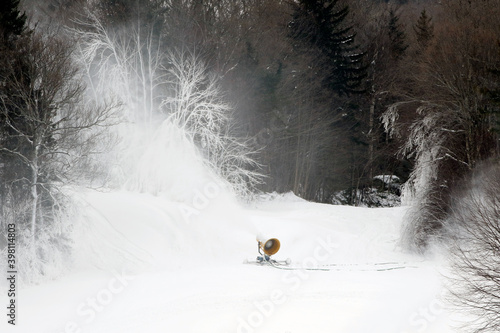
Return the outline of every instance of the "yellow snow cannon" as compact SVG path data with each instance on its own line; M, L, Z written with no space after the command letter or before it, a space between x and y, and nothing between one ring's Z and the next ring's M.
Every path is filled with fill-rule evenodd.
M280 247L280 243L278 239L274 238L271 238L264 242L259 240L258 239L259 249L259 253L261 249L266 255L270 256L275 254L279 251Z

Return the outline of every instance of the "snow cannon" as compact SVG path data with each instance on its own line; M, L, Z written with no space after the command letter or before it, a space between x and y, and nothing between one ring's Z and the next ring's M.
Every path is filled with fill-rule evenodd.
M280 247L280 243L278 239L274 238L271 238L264 242L258 240L259 244L259 248L267 255L270 256L275 254L279 251Z
M258 235L256 239L258 243L258 248L259 256L257 256L256 261L251 261L245 260L244 263L254 263L260 265L267 264L273 266L288 266L292 261L288 258L285 260L275 260L270 257L275 254L279 251L280 247L280 242L277 238L273 238L266 240L262 236Z

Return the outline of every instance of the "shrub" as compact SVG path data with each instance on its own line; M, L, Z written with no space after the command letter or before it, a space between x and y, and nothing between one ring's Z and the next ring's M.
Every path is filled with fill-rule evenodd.
M498 162L492 165L484 166L475 171L471 179L454 201L452 207L452 213L445 223L445 235L451 239L450 248L452 263L451 291L455 304L468 315L474 316L465 325L466 330L470 332L500 332L500 190L500 166Z

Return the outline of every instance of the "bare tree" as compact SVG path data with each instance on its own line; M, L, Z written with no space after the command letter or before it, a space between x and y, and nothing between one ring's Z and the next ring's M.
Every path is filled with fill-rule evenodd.
M129 161L145 159L152 163L152 159L141 153L150 150L149 145L155 145L153 138L165 138L161 131L169 130L173 133L183 131L186 138L177 138L186 145L186 139L198 148L211 170L230 182L239 194L244 194L258 182L258 173L254 172L257 166L246 147L244 140L238 140L231 134L232 108L225 100L219 82L220 77L210 71L200 57L191 52L191 45L182 45L182 51L173 51L172 46L167 43L171 34L160 34L151 26L145 28L141 17L136 21L132 20L127 28L119 28L107 25L104 19L89 11L86 19L79 21L79 26L73 30L79 38L83 63L96 96L113 92L122 103L125 118L130 121L129 131L121 135L128 143L121 160L126 160L124 165L130 165L127 174L136 174L139 179L123 180L133 188L158 192L159 183L150 187L151 182L144 179L145 173L134 168L143 168ZM172 10L179 9L175 6L188 6L183 3L171 3ZM152 165L144 166L154 175L153 169L162 167ZM133 146L137 153L131 153ZM157 163L164 163L157 159ZM216 5L211 3L210 8Z
M500 167L497 161L493 161L477 168L456 199L453 203L453 212L445 224L445 229L449 234L452 241L450 248L453 270L449 279L453 303L457 306L457 311L462 311L466 314L468 319L465 325L465 331L477 333L490 332L498 332L500 328L500 273L498 269L500 262L500 195L498 191L500 184Z
M94 94L94 98L99 100L103 94L107 96L113 96L125 105L124 111L126 119L136 122L151 123L165 90L164 68L165 62L165 52L161 39L156 36L153 27L141 28L141 22L134 22L125 29L110 27L99 17L88 9L86 17L77 21L77 26L71 30L78 38L79 53L77 57L82 63L87 75L87 79Z
M34 31L16 41L15 58L10 58L2 64L4 68L3 84L0 95L1 117L4 124L0 139L0 152L5 162L3 167L11 172L2 174L8 189L4 193L4 211L9 209L9 204L24 202L24 208L29 208L29 213L18 216L18 228L25 233L24 241L33 251L32 256L26 260L32 262L40 255L38 243L47 227L59 223L67 208L67 198L63 195L65 186L87 179L84 164L88 166L93 154L97 154L96 144L104 126L111 125L113 106L109 106L84 104L82 98L84 90L78 68L73 61L72 47L67 41L53 35L46 35Z
M101 3L96 3L94 7L87 7L70 30L77 40L77 58L85 72L84 79L90 88L90 99L116 99L121 105L119 112L124 123L112 130L120 142L117 148L108 156L111 176L118 187L128 181L129 175L135 172L135 163L144 151L144 147L150 143L153 134L165 116L161 114L159 106L163 98L167 97L168 85L166 76L168 63L165 44L152 26L142 24L142 17L130 18L118 24L108 17L107 12L114 8L100 7ZM111 17L119 16L118 12Z
M178 51L171 53L169 57L171 66L168 72L168 76L171 88L171 96L164 99L159 107L168 115L167 121L182 129L193 143L198 147L211 169L217 173L231 184L236 193L243 196L250 193L260 181L261 175L257 172L258 164L253 157L254 153L246 142L237 138L232 133L232 121L233 109L225 99L218 77L209 71L202 61L194 53Z
M491 68L498 66L500 60L497 43L498 25L492 21L479 19L487 11L499 11L498 5L492 1L487 1L492 6L485 6L484 2L447 1L442 4L446 10L440 14L440 24L435 26L433 39L423 50L420 46L412 61L404 65L410 71L403 74L411 83L402 93L404 99L392 105L384 115L384 120L388 130L401 130L407 133L402 149L402 153L416 159L416 165L405 187L407 198L414 198L415 211L409 215L405 239L409 240L408 247L421 251L428 245L428 234L439 234L443 221L449 213L450 193L463 177L473 169L477 163L490 157L495 153L496 137L492 130L492 117L491 110L494 102L482 91L495 84L496 78L492 75Z

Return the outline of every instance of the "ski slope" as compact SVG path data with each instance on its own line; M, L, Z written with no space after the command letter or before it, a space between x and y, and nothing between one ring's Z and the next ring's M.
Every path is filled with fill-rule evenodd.
M332 332L369 333L452 332L449 313L444 302L440 259L419 257L402 252L398 245L401 222L407 208L373 209L326 205L307 202L292 195L268 195L250 204L241 205L215 187L208 186L194 193L189 204L170 201L166 197L127 192L85 192L80 198L85 206L84 214L75 231L75 263L71 271L59 280L37 286L25 287L19 291L17 324L15 328L1 320L0 332L53 333L127 333L131 332L194 333L287 333ZM255 259L257 252L256 236L266 238L277 237L281 243L281 250L274 256L278 259L291 258L293 270L280 270L272 267L243 264L244 259ZM329 267L330 271L314 271L303 268ZM6 305L6 295L2 294L0 300Z

